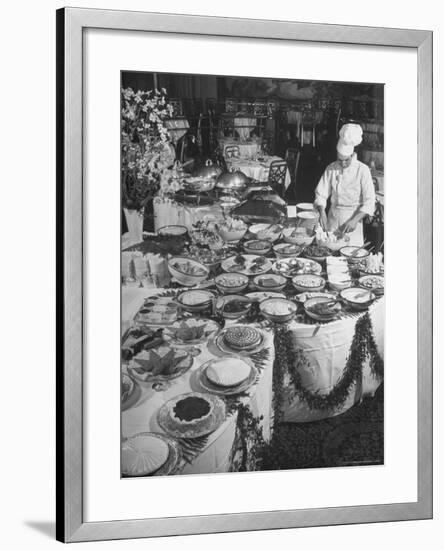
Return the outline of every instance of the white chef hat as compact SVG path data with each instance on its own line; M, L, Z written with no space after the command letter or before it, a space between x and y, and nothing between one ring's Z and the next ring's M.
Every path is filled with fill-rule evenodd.
M337 145L337 151L342 155L346 156L350 156L353 152L355 146L359 145L362 141L362 136L363 132L361 126L357 124L350 123L342 126L339 133L339 139Z

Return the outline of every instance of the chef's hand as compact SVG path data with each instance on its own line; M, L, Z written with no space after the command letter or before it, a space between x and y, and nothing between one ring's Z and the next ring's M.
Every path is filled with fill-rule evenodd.
M358 223L359 222L352 218L351 219L344 223L340 228L340 229L343 234L353 232L356 228Z
M324 208L320 208L318 209L320 216L320 224L323 230L326 231L327 231L327 216Z

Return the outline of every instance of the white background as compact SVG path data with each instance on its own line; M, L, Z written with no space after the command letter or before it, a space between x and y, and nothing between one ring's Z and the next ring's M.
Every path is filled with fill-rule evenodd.
M54 10L63 3L22 1L15 7L2 8L2 101L1 136L3 205L2 220L4 258L2 263L3 355L2 419L3 423L2 482L2 543L9 548L47 548L53 546L54 494L54 170ZM438 53L442 48L443 23L436 2L424 1L409 12L407 4L377 1L367 4L352 2L334 3L325 1L293 4L275 1L267 6L254 5L254 11L239 2L226 1L213 5L207 2L150 2L132 1L83 2L76 0L76 6L149 10L301 21L382 26L427 28L435 31L435 151L443 150L442 108L437 99L444 93L442 61ZM435 521L355 526L344 526L285 531L204 536L149 541L150 548L216 548L248 546L260 548L305 546L339 548L356 543L363 549L401 544L406 548L428 547L439 548L443 533L442 506L442 477L435 467ZM437 398L443 375L435 368L435 465L442 459L442 431L439 420L442 407ZM439 185L444 172L435 158L435 213L441 205L443 194ZM442 220L436 214L435 261L442 268L442 255L436 246L442 233ZM101 547L143 547L148 541L102 542ZM442 303L442 290L435 288L435 311ZM436 318L435 335L443 332ZM442 362L442 357L435 357L435 366Z
M86 252L85 271L87 299L86 312L85 404L84 409L85 444L85 521L277 510L417 501L416 396L417 392L416 323L404 324L405 291L397 275L406 251L398 244L403 216L396 208L400 181L402 185L402 201L410 222L401 234L408 243L416 240L416 164L417 136L414 115L409 129L404 129L402 143L397 138L396 129L404 124L405 112L416 113L417 55L411 49L367 48L272 41L176 36L161 34L89 30L86 34L84 54L88 61L85 82L85 143ZM216 57L218 73L287 77L385 82L385 202L387 209L385 232L386 270L386 295L390 297L386 318L385 353L385 464L379 467L297 470L285 472L263 472L238 475L183 476L127 481L120 480L119 430L120 404L116 397L119 391L119 373L120 295L119 209L120 205L119 81L121 68L138 70L161 69L167 72L212 73ZM416 319L416 269L403 272L403 283L411 288L410 316ZM154 51L162 54L153 59L148 55ZM155 499L146 499L147 492L157 495ZM263 59L274 59L264 67ZM331 61L341 59L339 68ZM218 497L208 499L209 493ZM108 208L103 208L103 197Z

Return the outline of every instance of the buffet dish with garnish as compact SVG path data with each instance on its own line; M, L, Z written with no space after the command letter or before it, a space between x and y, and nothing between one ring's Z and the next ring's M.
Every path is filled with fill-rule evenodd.
M182 238L178 252L156 255L156 268L163 278L154 277L149 255L137 255L136 270L122 272L122 472L125 477L232 471L235 467L234 450L238 435L238 410L246 405L257 420L266 442L271 438L276 407L274 374L279 354L278 340L284 331L288 336L287 345L304 352L307 365L298 367L301 381L312 392L327 393L340 380L359 321L366 315L371 322L375 347L383 349L384 279L383 256L362 248L350 246L345 240L317 229L299 227L290 220L279 220L269 223L252 223L224 212L222 218L203 219L185 230L182 224L165 224L159 234L145 236L146 240ZM329 409L310 407L289 387L281 391L280 411L284 422L307 422L342 413L368 394L373 394L379 384L365 362L359 383L352 388L345 403ZM215 187L223 191L240 188L243 181L237 176L220 178ZM188 180L189 186L198 185L197 178Z

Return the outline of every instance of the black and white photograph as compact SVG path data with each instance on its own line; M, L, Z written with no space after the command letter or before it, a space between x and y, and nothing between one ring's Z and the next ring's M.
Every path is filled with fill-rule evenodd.
M384 83L377 83L122 71L120 84L121 204L121 473L122 478L342 467L368 467L384 465L384 343L385 321L384 280Z

